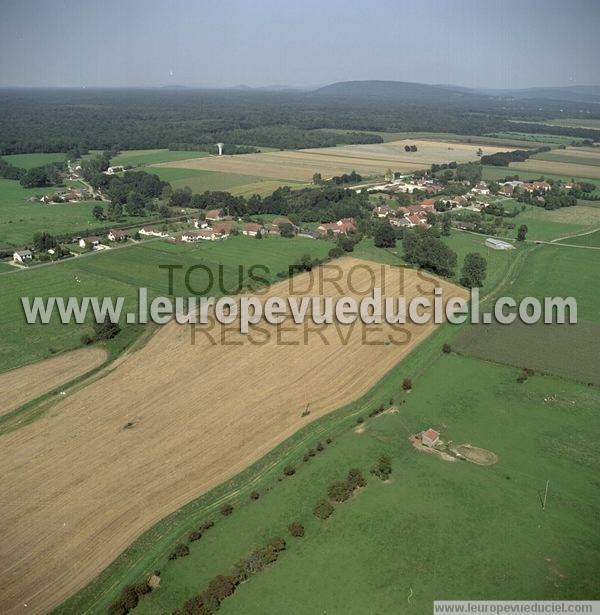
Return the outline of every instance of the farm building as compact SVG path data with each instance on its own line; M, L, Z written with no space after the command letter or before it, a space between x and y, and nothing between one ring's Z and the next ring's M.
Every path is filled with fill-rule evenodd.
M324 223L317 227L317 231L322 235L326 235L330 232L335 235L340 234L345 234L356 231L356 223L354 218L343 218L336 222L330 223Z
M110 241L125 241L129 238L129 234L127 231L119 229L111 229L107 236Z
M242 233L244 235L255 237L263 232L263 226L257 223L246 223L243 228Z
M22 264L33 259L33 253L29 250L21 250L13 253L13 262L23 263Z
M167 232L162 230L155 227L145 227L139 230L139 234L146 236L165 237L169 236Z
M427 446L432 447L436 445L439 441L439 432L431 428L427 430L422 432L421 436L423 444Z
M206 213L206 220L211 221L218 221L222 219L222 211L219 209L214 209L212 210L208 210Z
M221 235L225 237L229 236L234 228L234 224L230 222L222 222L213 226L213 231L217 234Z
M504 241L498 239L492 238L487 238L485 242L486 246L496 250L509 250L514 249L514 245Z

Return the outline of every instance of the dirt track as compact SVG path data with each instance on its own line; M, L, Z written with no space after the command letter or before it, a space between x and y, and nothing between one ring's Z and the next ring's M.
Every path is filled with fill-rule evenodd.
M104 349L98 348L84 348L16 369L0 374L0 390L3 394L0 398L0 416L54 389L63 383L71 380L102 364L106 359L106 353Z
M365 393L411 349L433 330L435 324L402 326L413 336L407 344L383 344L390 333L396 340L406 338L388 325L371 326L365 345L359 326L344 345L339 336L349 334L351 326L326 326L301 345L278 344L275 336L264 345L251 345L246 337L234 331L227 334L228 345L211 345L205 335L197 335L196 345L191 345L189 327L169 323L153 336L145 347L124 359L111 373L61 400L43 417L0 438L2 521L0 528L0 613L47 612L90 581L138 536L163 517L247 467L303 425ZM387 296L420 294L433 288L413 271L386 267ZM353 278L354 288L366 286L371 277L364 261L345 259L337 261L346 271L359 264ZM280 333L280 342L302 342L305 333L301 325L287 325ZM326 282L323 294L314 288L306 295L358 295L340 281L341 292ZM270 288L268 295L287 295L287 281ZM466 296L466 291L441 283L450 294ZM383 267L370 263L378 282ZM311 416L301 418L302 409L310 402ZM297 288L309 275L305 274L294 279ZM274 333L274 326L257 325ZM403 281L396 271L405 271Z

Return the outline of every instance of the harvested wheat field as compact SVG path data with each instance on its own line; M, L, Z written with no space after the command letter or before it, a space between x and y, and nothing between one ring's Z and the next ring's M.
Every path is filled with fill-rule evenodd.
M415 170L428 168L432 163L465 162L478 160L478 145L420 140L402 140L382 144L352 145L339 147L281 151L253 154L198 158L154 165L158 166L205 170L259 176L269 178L311 182L314 173L321 173L324 178L351 172L353 170L365 176L382 176L389 169L399 172L410 172ZM512 149L488 146L483 146L484 155ZM406 152L404 146L414 144L418 147L418 152Z
M275 325L255 324L253 344L231 325L224 344L213 330L214 346L205 333L197 333L195 346L191 344L190 327L171 323L159 329L146 346L124 358L110 373L58 401L43 417L1 437L0 458L3 501L0 534L0 613L45 613L90 581L139 535L169 513L235 475L308 422L359 397L373 386L384 374L435 329L435 325L371 325L362 330L363 325L296 325L287 321L277 334ZM361 297L385 278L384 296L430 294L435 283L414 271L347 258L335 262L343 279L331 273L333 264L293 278L294 294ZM323 271L339 279L308 290L308 282ZM467 291L440 280L445 296L467 296ZM287 280L270 288L265 296L285 296L289 291ZM300 416L307 402L311 406L310 417Z
M0 389L3 393L0 399L0 416L7 413L73 379L102 364L106 359L106 353L104 349L98 348L84 348L35 363L0 374Z

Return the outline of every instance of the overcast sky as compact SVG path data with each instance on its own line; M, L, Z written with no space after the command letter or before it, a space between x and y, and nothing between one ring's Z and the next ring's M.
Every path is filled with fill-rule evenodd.
M85 0L0 0L0 86L154 86L171 84L192 86L273 85L311 86L346 80L375 79L455 84L474 87L521 87L578 84L600 85L600 0L409 0Z

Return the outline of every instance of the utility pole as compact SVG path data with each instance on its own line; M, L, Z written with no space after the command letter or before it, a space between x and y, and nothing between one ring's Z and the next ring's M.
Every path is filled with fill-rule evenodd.
M545 510L546 506L547 495L548 493L549 480L547 480L546 483L545 491L544 495L542 508Z

